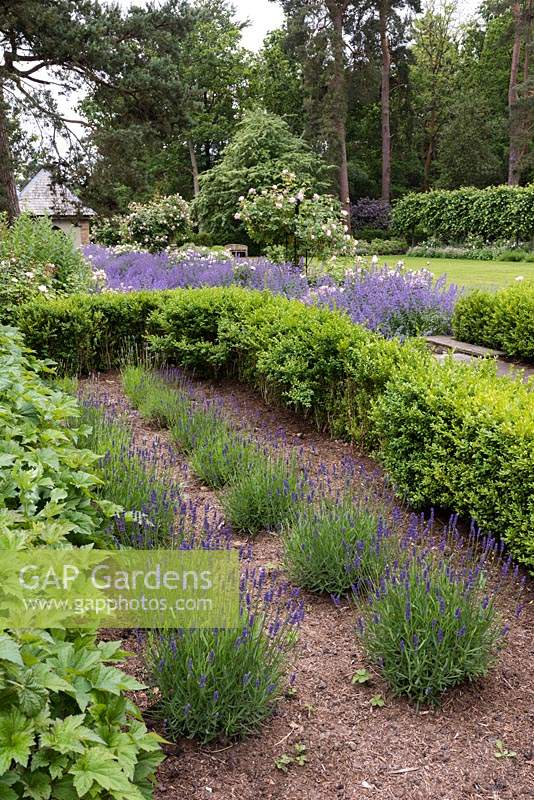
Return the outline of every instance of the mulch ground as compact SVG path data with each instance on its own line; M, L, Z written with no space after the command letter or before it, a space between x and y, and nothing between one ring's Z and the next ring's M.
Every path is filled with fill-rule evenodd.
M297 676L295 696L281 701L275 713L258 734L243 741L204 746L185 740L167 748L168 757L159 770L156 799L205 800L209 798L248 800L359 800L363 798L386 800L524 800L534 797L534 593L529 585L526 608L520 619L512 625L508 646L492 673L483 681L451 691L440 708L419 711L405 700L392 698L378 675L374 675L370 684L353 686L350 681L356 669L368 666L354 634L355 610L348 603L337 608L330 599L306 594L306 614L293 660ZM232 383L193 381L193 393L199 401L216 400L237 427L268 443L275 438L319 470L322 463L332 469L349 456L377 480L381 479L377 465L349 445L329 439L286 410L268 406L244 387ZM129 421L138 441L170 443L166 433L147 425L128 404L116 373L98 377L91 389L116 401ZM221 509L216 494L200 484L177 454L176 475L186 495ZM282 553L277 537L266 533L253 538L255 559L264 563L278 563ZM303 766L292 766L286 775L275 767L275 759L291 751L297 741L306 744L308 762ZM124 644L138 654L125 665L126 670L143 677L143 661L138 642L133 638ZM497 739L517 755L513 758L495 758ZM384 708L371 708L370 698L380 692L386 700ZM135 698L143 709L150 700L142 691Z

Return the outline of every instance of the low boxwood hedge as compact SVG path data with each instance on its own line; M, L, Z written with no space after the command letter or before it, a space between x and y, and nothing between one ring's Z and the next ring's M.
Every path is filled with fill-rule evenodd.
M444 363L402 365L374 405L372 418L380 444L381 459L402 497L418 509L429 505L453 510L476 520L482 529L503 539L516 559L534 570L534 398L531 385L496 375L495 364L485 361L476 366L460 364L451 359Z
M366 444L382 459L404 498L416 506L443 506L473 516L481 526L506 540L514 556L534 569L533 535L534 459L534 406L531 386L510 378L498 378L492 364L475 369L452 362L444 366L435 362L422 343L389 341L353 323L342 314L301 304L266 292L254 292L233 287L180 290L158 293L138 293L31 303L19 310L19 323L29 345L43 355L90 371L119 365L127 347L148 345L163 360L203 374L231 375L312 418L317 425ZM78 327L84 336L75 338Z
M492 293L477 290L462 298L457 303L453 318L453 334L460 340L501 350L511 357L534 360L534 283L518 283L512 287Z

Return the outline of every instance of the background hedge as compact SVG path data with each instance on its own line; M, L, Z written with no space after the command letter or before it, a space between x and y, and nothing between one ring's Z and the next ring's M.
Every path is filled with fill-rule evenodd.
M435 238L443 243L461 243L470 238L481 238L485 241L508 240L516 242L533 240L534 234L534 186L522 187L499 186L482 189L466 188L455 190L436 190L425 193L410 193L398 200L393 209L393 222L395 230L413 241Z
M481 527L505 539L515 557L534 570L534 405L531 384L496 375L494 364L483 364L479 370L452 362L443 366L436 362L421 342L388 341L332 311L307 306L275 295L236 288L208 288L67 299L63 301L33 302L20 309L19 320L28 344L44 356L89 370L118 366L129 347L140 347L145 339L161 360L201 373L235 376L263 393L311 417L317 425L367 444L382 458L402 497L417 506L443 506L474 517Z
M494 293L475 291L460 299L456 305L452 321L454 334L459 340L490 347L504 351L509 356L534 361L534 283L526 283L517 285Z

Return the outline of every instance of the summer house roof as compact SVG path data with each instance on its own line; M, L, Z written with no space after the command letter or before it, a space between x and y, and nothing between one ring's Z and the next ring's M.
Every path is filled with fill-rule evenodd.
M53 182L52 174L46 170L41 169L27 184L19 193L19 200L21 211L26 211L37 216L64 217L90 217L96 215L93 210L83 206L80 200L66 187Z

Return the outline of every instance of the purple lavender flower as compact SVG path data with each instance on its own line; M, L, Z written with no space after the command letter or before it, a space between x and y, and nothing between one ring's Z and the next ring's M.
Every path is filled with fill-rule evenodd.
M230 260L219 260L211 253L204 254L191 250L174 255L170 253L123 252L93 244L86 247L83 252L95 268L105 272L109 289L120 292L236 285L251 289L266 290L291 298L299 299L306 304L322 306L343 311L355 322L377 331L388 337L430 333L444 333L449 332L453 309L459 293L457 286L447 285L445 275L436 280L427 270L406 271L399 265L392 269L388 267L357 268L348 271L340 285L329 275L321 277L313 287L297 267L291 264L274 264L265 259L235 263Z

